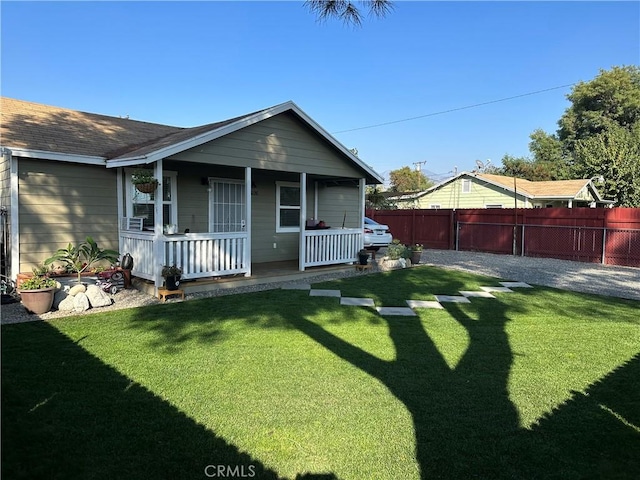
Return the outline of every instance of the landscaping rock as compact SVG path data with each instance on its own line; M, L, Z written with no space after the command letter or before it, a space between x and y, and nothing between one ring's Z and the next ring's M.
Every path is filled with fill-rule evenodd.
M60 302L57 307L59 311L65 312L69 312L74 311L75 307L74 302L74 297L69 295L61 301Z
M94 308L98 307L102 307L111 305L111 297L107 294L96 285L89 285L86 291L86 295L88 298L90 305Z
M379 264L379 269L382 271L388 271L397 269L406 268L408 261L410 266L410 261L405 259L391 260L393 259L383 258Z
M78 293L82 293L86 292L86 286L83 284L77 284L70 288L69 293L69 295L74 296L78 294Z
M54 296L54 299L52 307L59 310L60 309L59 304L63 301L69 296L68 293L61 289L57 290Z
M73 296L74 310L77 312L82 312L88 310L90 306L89 300L87 296L83 291Z

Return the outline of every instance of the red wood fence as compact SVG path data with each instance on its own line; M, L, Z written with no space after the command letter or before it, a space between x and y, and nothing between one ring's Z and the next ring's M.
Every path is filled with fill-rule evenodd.
M555 258L587 262L640 267L640 208L593 209L589 208L547 208L537 209L387 210L368 210L367 215L379 222L389 225L392 235L403 243L421 243L428 248L482 251L496 253Z

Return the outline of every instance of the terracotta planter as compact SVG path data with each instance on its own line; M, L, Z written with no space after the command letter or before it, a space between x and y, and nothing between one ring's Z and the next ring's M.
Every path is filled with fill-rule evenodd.
M22 303L27 310L35 314L42 314L48 312L51 308L53 303L56 287L50 287L49 288L33 290L19 290L18 292L20 295Z
M153 182L149 182L151 183L147 183L137 184L135 185L137 190L143 193L152 193L156 190L157 186L157 183Z

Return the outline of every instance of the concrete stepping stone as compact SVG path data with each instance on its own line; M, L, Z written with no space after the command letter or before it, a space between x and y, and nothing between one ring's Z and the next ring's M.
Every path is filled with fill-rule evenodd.
M282 289L287 290L309 290L311 289L311 285L307 283L298 283L296 284L284 285L280 288Z
M505 287L510 288L533 288L532 286L524 282L498 282Z
M469 299L468 298L464 296L446 295L435 295L436 299L440 302L459 303L470 303Z
M405 307L376 307L376 309L380 315L387 316L418 316L411 308Z
M331 290L315 289L311 289L309 293L310 296L314 296L335 297L339 297L342 295L341 294L340 290Z
M501 287L489 286L490 287L484 286L479 287L484 291L487 292L496 292L507 293L512 292L514 291L509 288L505 287Z
M410 300L407 300L406 302L410 308L418 308L443 309L444 307L437 301Z
M489 298L496 298L495 296L488 292L484 291L460 291L461 294L466 297L470 297Z
M356 306L375 307L374 299L368 298L344 297L342 297L339 305Z

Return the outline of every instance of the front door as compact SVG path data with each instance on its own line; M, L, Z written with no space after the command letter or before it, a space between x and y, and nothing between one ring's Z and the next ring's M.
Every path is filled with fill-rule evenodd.
M210 179L210 186L209 231L213 233L242 232L246 231L245 183L239 180L219 179Z

